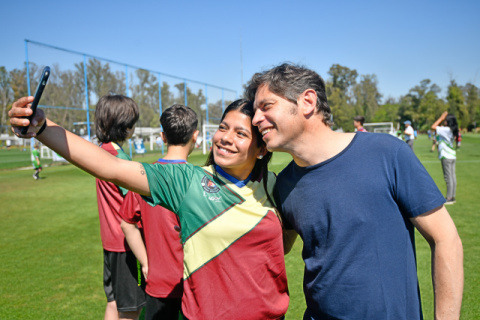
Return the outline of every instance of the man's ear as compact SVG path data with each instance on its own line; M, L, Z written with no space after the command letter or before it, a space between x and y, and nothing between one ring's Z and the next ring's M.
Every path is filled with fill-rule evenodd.
M297 102L298 106L301 107L299 111L303 113L305 115L311 115L315 114L316 110L317 100L318 99L316 91L312 89L307 89L298 97Z

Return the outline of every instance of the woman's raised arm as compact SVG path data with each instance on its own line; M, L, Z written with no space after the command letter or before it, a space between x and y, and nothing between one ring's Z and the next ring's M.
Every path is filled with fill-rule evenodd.
M34 137L73 164L83 170L102 180L109 181L130 190L143 195L150 195L150 191L145 171L141 163L119 159L99 147L72 133L51 121L46 118L43 110L38 108L35 116L30 123L27 119L22 118L31 114L30 105L34 97L23 97L13 103L12 109L8 113L13 131L18 137L27 138ZM30 125L28 132L24 135L21 134L20 128ZM37 134L45 125L44 130Z

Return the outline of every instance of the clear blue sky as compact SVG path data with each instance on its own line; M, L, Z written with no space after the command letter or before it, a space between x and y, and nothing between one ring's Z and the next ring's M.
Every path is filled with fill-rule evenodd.
M329 68L334 64L341 64L362 74L376 74L380 91L385 97L398 97L405 94L422 80L428 78L441 87L443 97L451 78L461 85L471 82L480 88L480 0L434 1L369 1L286 1L282 0L202 1L125 0L43 1L1 1L0 65L10 69L22 67L25 59L24 38L160 72L230 88L241 94L242 75L245 83L254 73L286 61L299 63L315 70L327 80Z

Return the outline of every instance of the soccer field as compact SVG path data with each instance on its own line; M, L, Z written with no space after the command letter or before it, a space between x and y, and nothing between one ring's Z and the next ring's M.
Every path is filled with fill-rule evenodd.
M0 249L0 319L103 319L105 300L102 282L103 260L99 229L94 178L69 164L46 167L41 174L43 179L36 181L32 178L33 170L20 170L16 167L30 166L30 153L13 149L0 151L0 218L3 226L0 231L2 242ZM463 242L465 259L465 286L462 319L478 319L480 308L478 301L480 295L479 256L480 238L477 234L480 224L480 203L478 199L480 183L480 135L465 134L457 161L457 203L447 207L456 224ZM286 256L286 261L291 299L287 319L302 319L305 306L302 289L303 273L303 263L301 257L301 241L297 240L292 252ZM418 270L425 319L433 319L433 298L430 273L430 252L427 244L417 232L417 250ZM441 167L436 152L430 152L431 143L425 135L415 141L415 152L442 191L446 190ZM287 154L275 154L270 169L278 173L291 159ZM134 157L135 161L152 162L159 157L158 153ZM189 160L195 164L202 165L206 157L196 152Z

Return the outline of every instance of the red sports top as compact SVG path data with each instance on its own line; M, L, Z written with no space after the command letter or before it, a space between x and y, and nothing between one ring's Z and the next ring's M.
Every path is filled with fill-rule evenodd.
M178 229L180 223L177 215L170 211L160 206L153 207L144 201L140 195L129 191L121 208L121 214L126 222L133 224L142 223L148 259L148 279L146 285L146 292L151 296L159 298L181 298L183 293L183 250ZM166 164L164 163L172 163L185 164L185 161L171 161L160 159L155 163Z
M128 190L120 187L112 183L96 179L96 185L98 209L99 213L100 229L103 248L108 251L115 252L123 252L130 251L124 235L120 225L122 218L120 215L120 208L124 200L124 197ZM122 159L131 160L127 154L122 149L119 145L113 142L103 143L100 147L115 156Z

